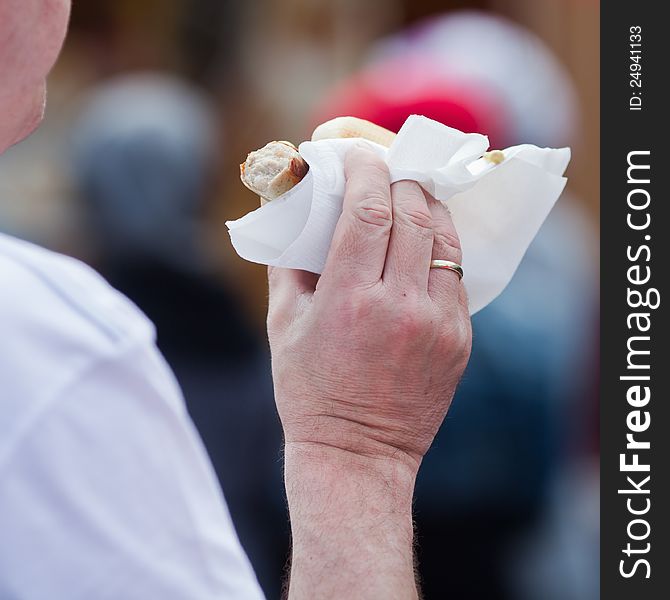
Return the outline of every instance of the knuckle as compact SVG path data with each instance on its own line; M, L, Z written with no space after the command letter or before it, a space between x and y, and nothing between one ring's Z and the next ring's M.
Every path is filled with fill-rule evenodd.
M333 305L329 307L329 311L336 315L337 321L346 326L359 319L364 313L367 303L363 301L361 297L355 293L343 294L334 299Z
M426 331L432 327L432 319L425 305L418 296L412 297L407 296L403 299L402 308L394 317L394 321L396 325L396 330L402 339L418 338L423 335Z
M429 208L422 190L417 183L409 181L400 181L393 184L392 189L392 196L397 218L407 223L415 228L432 232L434 222L432 214Z
M443 330L441 337L445 350L455 356L461 362L465 363L469 358L471 349L472 337L470 320L469 317L458 317L450 321L448 327Z
M424 210L420 208L411 208L413 209L406 210L402 212L404 219L416 228L423 230L432 234L433 222L432 216L428 210Z
M334 295L327 304L317 307L316 313L323 322L329 321L346 330L354 329L374 319L378 313L379 302L379 294L374 285L369 287L349 287L346 293Z
M393 220L392 210L388 203L382 194L368 193L363 202L354 206L353 211L354 216L357 220L370 225L374 225L382 227L390 227Z
M452 260L460 264L462 257L461 243L457 235L452 233L441 231L434 231L434 245L439 255L436 258Z
M413 338L420 333L423 328L423 323L421 318L415 314L410 312L403 312L396 320L397 331L403 339Z

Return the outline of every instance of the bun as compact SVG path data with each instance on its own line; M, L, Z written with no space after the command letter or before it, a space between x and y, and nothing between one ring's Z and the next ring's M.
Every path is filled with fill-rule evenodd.
M394 140L396 135L391 131L369 121L355 117L349 116L336 117L316 127L312 135L312 141L337 138L363 138L387 147L390 147Z

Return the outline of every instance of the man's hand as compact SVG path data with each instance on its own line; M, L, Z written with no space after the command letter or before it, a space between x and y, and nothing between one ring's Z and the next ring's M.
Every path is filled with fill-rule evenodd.
M447 208L426 195L416 183L404 181L390 186L387 166L371 151L362 147L351 150L345 164L347 183L342 216L338 223L322 277L298 271L269 269L270 299L268 330L272 353L276 400L285 435L286 479L294 540L291 596L333 597L356 591L355 597L411 597L416 594L412 576L412 548L411 503L415 474L446 413L469 356L471 336L466 294L456 272L430 268L431 258L461 262L460 245ZM330 575L324 569L329 565L338 571Z
M416 468L441 424L470 353L470 323L464 289L455 272L429 268L431 258L461 262L459 242L447 209L424 193L416 183L403 181L390 186L387 166L372 151L356 148L349 153L346 163L347 186L343 210L321 278L300 271L270 269L270 306L268 321L277 403L284 429L286 444L314 444L334 447L363 456L394 459Z

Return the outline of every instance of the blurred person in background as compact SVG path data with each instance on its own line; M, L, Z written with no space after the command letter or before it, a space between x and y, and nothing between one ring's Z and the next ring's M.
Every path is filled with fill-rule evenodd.
M534 550L521 554L519 543L536 530L562 531L544 522L556 519L553 496L564 498L566 490L555 491L565 460L574 461L590 429L583 417L585 400L589 417L595 409L596 398L591 396L595 374L597 277L588 221L578 202L567 193L557 203L503 295L473 318L474 349L453 408L425 462L417 484L416 514L419 561L426 598L443 598L446 589L460 597L475 599L556 598L586 600L597 594L597 514L592 512L594 488L572 491L584 501L570 517L562 511L563 531L575 529L585 534L547 538L529 545ZM422 114L464 131L488 134L493 149L524 143L558 147L575 143L579 126L576 96L568 73L540 40L524 28L492 14L466 11L433 17L374 45L362 69L327 92L312 121L316 124L339 115L360 116L397 132L409 114ZM580 562L559 557L582 555ZM461 574L456 582L448 575L452 571Z
M269 597L278 597L288 544L280 461L281 429L275 414L269 356L264 341L250 324L233 287L214 275L203 245L205 234L204 212L214 187L220 126L207 96L176 76L147 72L115 78L94 88L84 101L81 116L73 123L72 179L83 205L87 223L88 253L95 268L116 288L136 303L156 327L158 347L171 366L183 392L189 412L202 437L221 484L239 537L265 590Z

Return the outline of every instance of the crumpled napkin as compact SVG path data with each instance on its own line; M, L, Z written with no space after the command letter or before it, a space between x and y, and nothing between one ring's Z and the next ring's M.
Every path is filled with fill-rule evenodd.
M421 116L413 115L408 118L390 148L367 142L388 164L392 181L413 180L449 208L462 245L464 278L471 315L483 308L502 292L511 279L525 252L568 181L562 176L570 159L570 149L539 148L532 145L520 145L504 149L504 161L496 165L482 157L489 147L488 137L478 134L467 134ZM298 150L311 168L306 177L289 192L239 219L227 222L233 246L241 257L253 262L322 273L336 224L341 213L345 184L343 164L346 151L360 139L334 139L301 143Z

